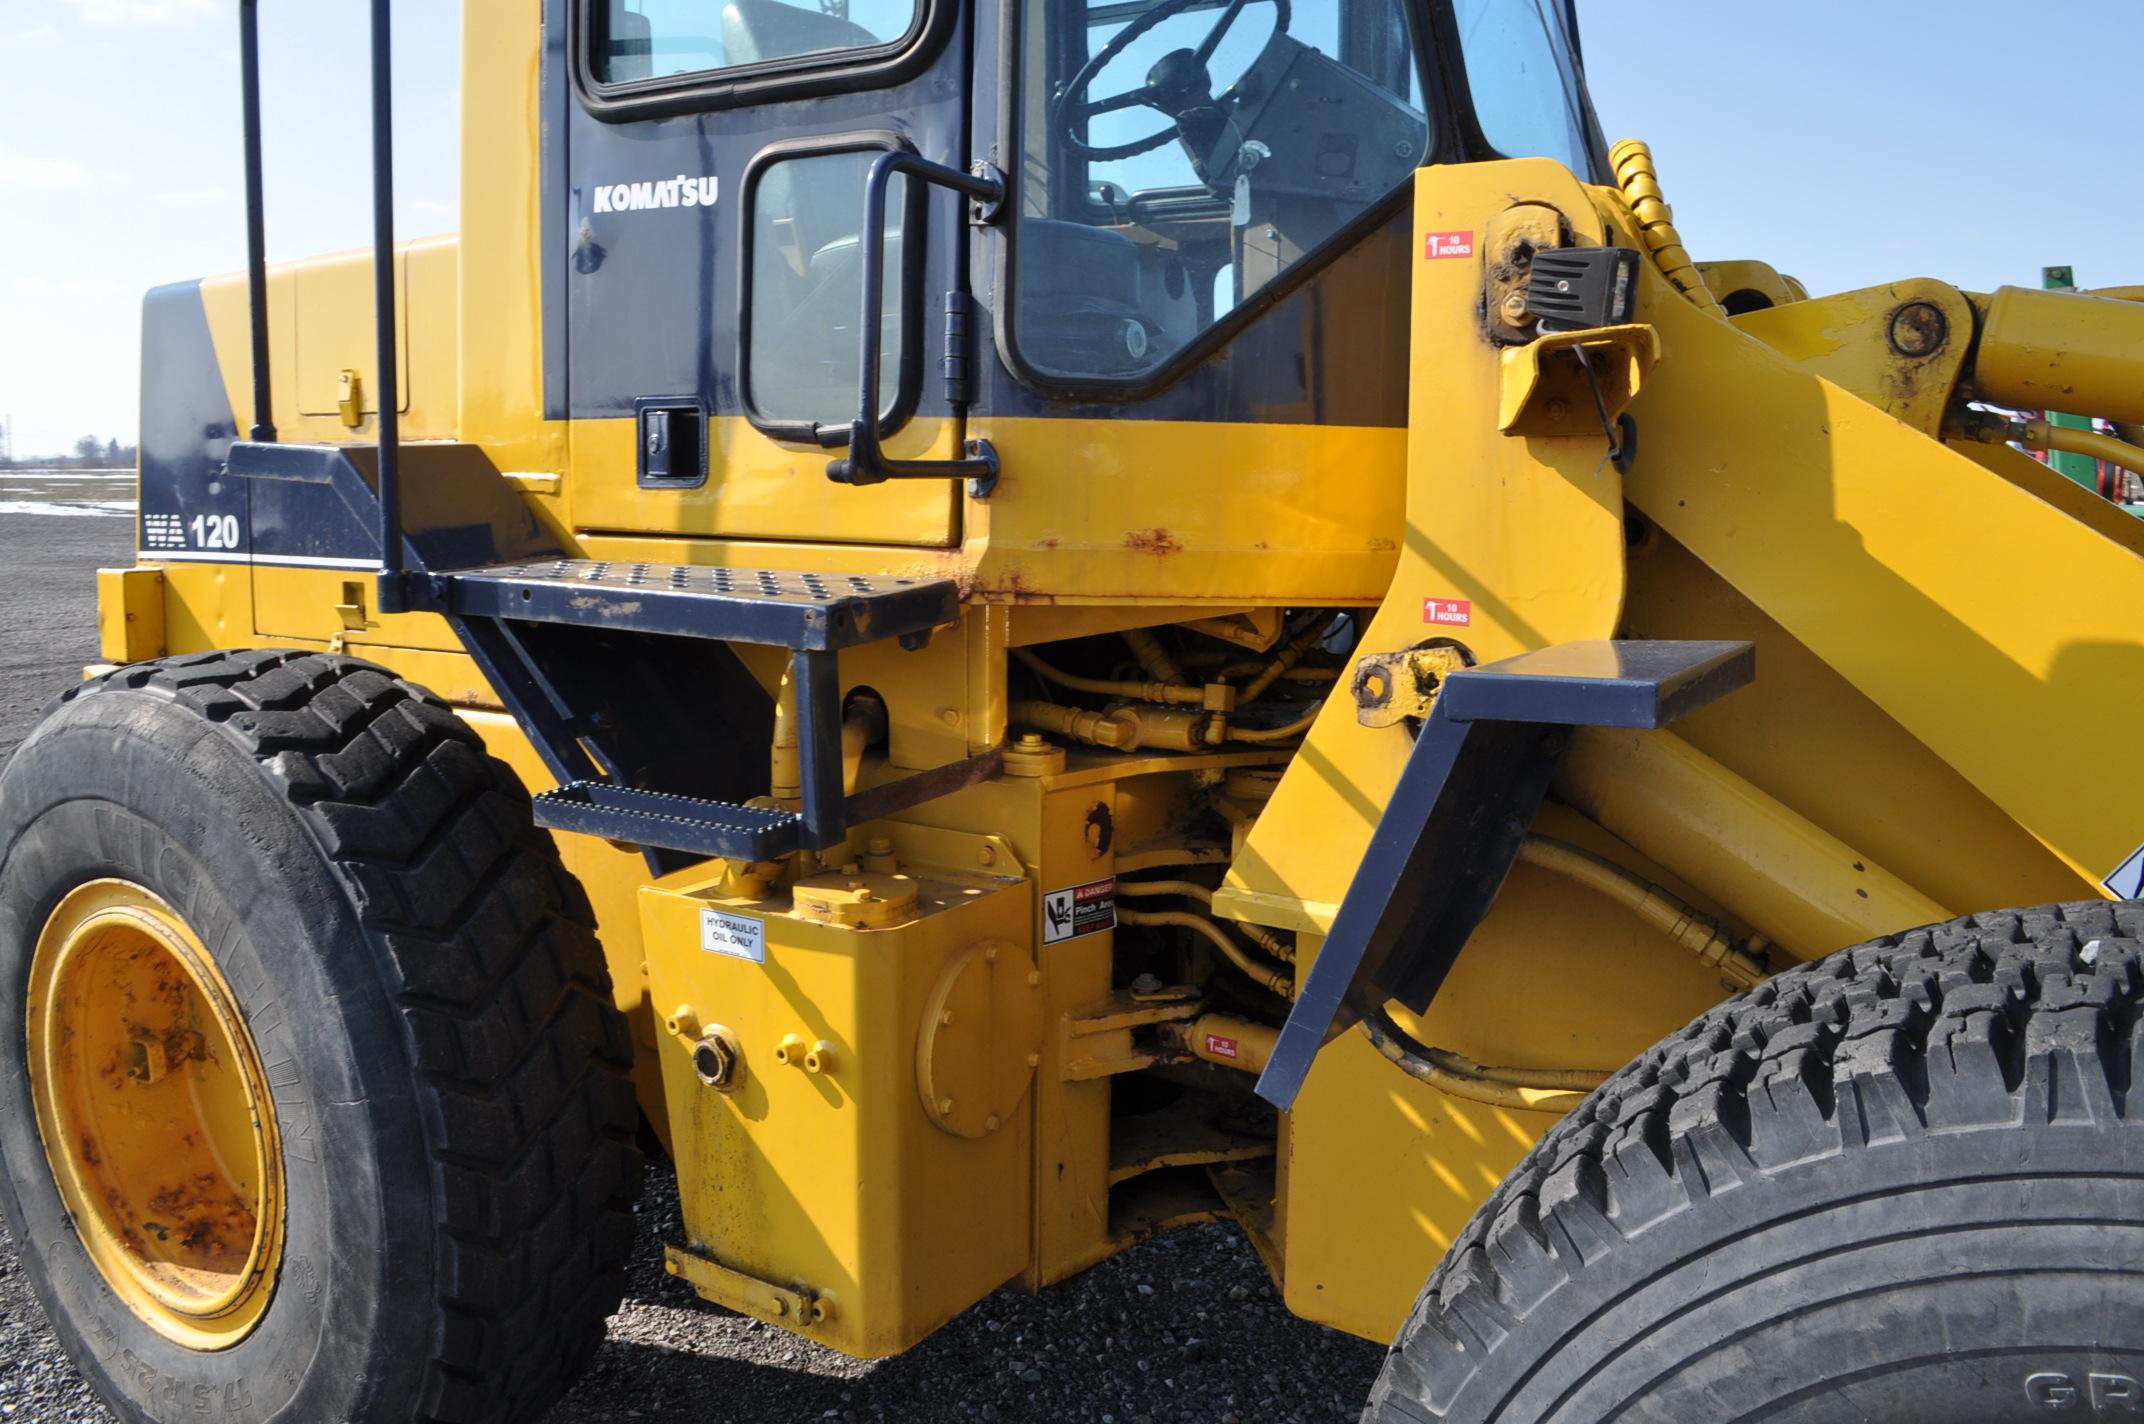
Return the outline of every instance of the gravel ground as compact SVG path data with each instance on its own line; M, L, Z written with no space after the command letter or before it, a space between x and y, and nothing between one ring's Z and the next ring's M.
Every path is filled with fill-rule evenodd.
M690 1421L699 1424L814 1421L1077 1420L1113 1424L1172 1421L1237 1424L1355 1418L1382 1357L1379 1347L1295 1319L1284 1310L1248 1243L1233 1228L1209 1225L1158 1238L1045 1295L999 1291L905 1357L870 1363L852 1361L702 1301L661 1268L661 1242L682 1239L674 1178L652 1172L628 1294L586 1378L548 1418L548 1424ZM96 656L93 570L130 561L131 523L96 507L131 493L127 483L0 473L0 762L13 751L49 698ZM61 1353L16 1261L14 1245L0 1230L0 1419L54 1424L107 1424L110 1419Z

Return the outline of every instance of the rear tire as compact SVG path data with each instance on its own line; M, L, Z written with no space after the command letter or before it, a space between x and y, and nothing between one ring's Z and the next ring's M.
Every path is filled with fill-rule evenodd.
M2144 1416L2144 905L2092 902L1979 915L1873 942L1786 972L1706 1015L1623 1070L1551 1131L1480 1210L1430 1280L1387 1357L1365 1420L1585 1424L1601 1421L1938 1421L1942 1423Z
M628 1034L615 1008L585 898L530 817L527 793L448 707L378 668L342 656L249 650L124 667L68 693L15 754L0 785L0 1200L33 1284L64 1347L121 1419L149 1424L198 1419L474 1424L538 1418L591 1353L620 1295L640 1175ZM62 1201L35 1114L25 1005L41 934L69 892L102 881L139 887L172 911L229 985L270 1087L283 1171L281 1263L265 1313L228 1349L187 1348L158 1330L94 1262Z

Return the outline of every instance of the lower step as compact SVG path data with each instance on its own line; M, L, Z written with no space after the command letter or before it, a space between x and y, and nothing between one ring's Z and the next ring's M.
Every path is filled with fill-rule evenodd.
M604 782L576 781L533 798L536 823L550 829L586 834L639 846L750 861L772 860L796 850L802 818L790 811L740 805L616 786Z

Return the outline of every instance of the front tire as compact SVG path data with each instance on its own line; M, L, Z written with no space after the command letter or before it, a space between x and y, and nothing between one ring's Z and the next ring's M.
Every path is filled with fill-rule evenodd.
M1873 942L1788 971L1704 1016L1624 1069L1550 1132L1475 1217L1434 1274L1392 1347L1365 1418L1378 1424L1794 1421L1993 1421L2144 1416L2144 919L2144 905L2092 902L1979 915Z
M55 1333L118 1417L141 1424L201 1419L473 1424L536 1418L571 1380L619 1298L640 1172L626 1038L582 895L530 818L527 793L449 708L379 668L339 656L251 650L128 666L67 693L0 775L0 1200ZM213 1129L224 1170L155 1174ZM249 1135L243 1104L258 1096L272 1105ZM200 1216L201 1202L225 1203L220 1225Z

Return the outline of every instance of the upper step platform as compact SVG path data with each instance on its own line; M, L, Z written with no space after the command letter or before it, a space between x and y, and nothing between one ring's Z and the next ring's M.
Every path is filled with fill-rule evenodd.
M445 585L442 611L452 616L557 623L753 643L813 652L837 650L889 638L921 634L959 618L959 589L950 578L909 578L577 559L560 557L450 572L437 577Z

